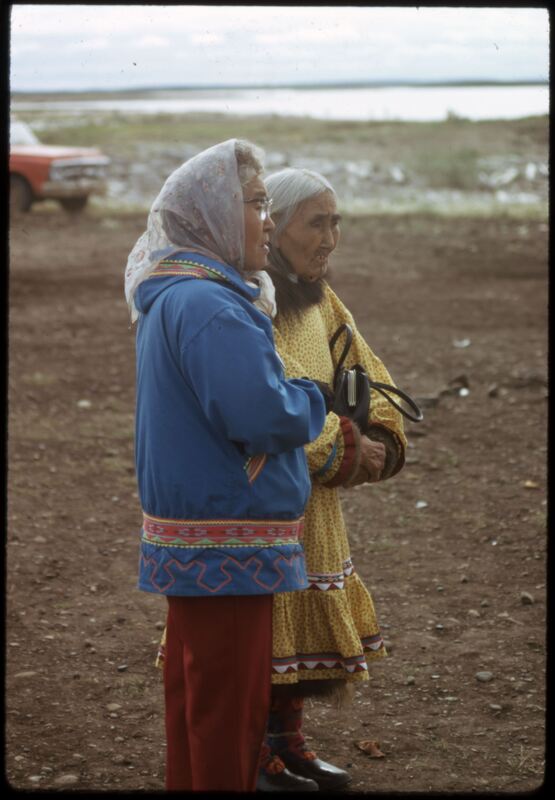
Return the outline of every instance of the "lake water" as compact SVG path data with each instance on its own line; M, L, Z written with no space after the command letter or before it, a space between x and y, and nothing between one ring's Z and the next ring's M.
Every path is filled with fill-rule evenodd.
M439 121L454 115L474 120L493 119L511 119L549 113L549 86L428 87L283 89L183 90L151 91L138 98L117 97L89 100L69 99L65 100L29 102L24 100L12 101L11 110L57 110L78 113L86 111L116 111L121 113L144 114L203 112L254 115L268 114L302 116L333 120L378 120Z

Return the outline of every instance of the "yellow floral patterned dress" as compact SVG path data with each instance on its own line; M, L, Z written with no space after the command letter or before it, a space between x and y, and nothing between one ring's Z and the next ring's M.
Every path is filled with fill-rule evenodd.
M350 682L368 679L368 661L386 655L371 596L359 577L351 558L347 533L341 509L338 486L346 484L347 450L353 448L352 428L348 420L330 412L321 435L305 448L313 483L312 493L305 511L304 544L309 584L307 590L273 595L273 650L272 683L288 684L317 679L344 679ZM353 331L353 340L345 365L361 364L369 376L378 381L393 383L381 361L373 353L357 330L351 314L327 284L323 301L302 312L302 317L274 319L275 346L284 363L287 377L308 377L331 384L335 367L329 350L329 341L339 324L348 323ZM371 429L368 436L383 440L389 453L393 453L387 478L402 468L406 440L403 432L402 417L381 395L373 393L370 413ZM341 353L342 339L336 346L336 356Z

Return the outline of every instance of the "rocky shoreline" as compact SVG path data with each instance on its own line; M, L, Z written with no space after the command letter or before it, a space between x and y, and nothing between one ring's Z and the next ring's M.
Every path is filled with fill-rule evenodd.
M519 206L525 211L547 204L549 189L549 170L547 160L533 160L513 155L487 157L477 160L478 172L475 185L466 187L433 187L428 184L425 175L416 172L400 162L376 163L366 159L350 160L337 160L300 153L293 155L280 151L270 151L265 154L268 173L287 167L304 167L321 173L330 181L336 190L345 211L357 213L400 210L404 211L432 209L455 212L471 208L481 213L500 211L511 206ZM111 175L105 201L110 205L147 209L166 176L201 149L188 145L177 147L152 146L144 143L138 148L143 157L130 160L118 157L112 158Z
M142 211L148 209L166 177L183 162L211 144L233 137L249 138L264 148L268 173L288 166L309 168L324 174L336 189L343 213L402 213L423 212L479 215L506 214L547 219L549 187L549 122L547 117L476 122L453 118L439 123L321 121L274 116L244 117L227 114L174 114L146 115L111 112L73 114L51 110L45 102L44 111L20 112L17 116L27 122L42 142L50 144L75 144L100 147L112 160L106 196L96 199L94 205L116 211Z

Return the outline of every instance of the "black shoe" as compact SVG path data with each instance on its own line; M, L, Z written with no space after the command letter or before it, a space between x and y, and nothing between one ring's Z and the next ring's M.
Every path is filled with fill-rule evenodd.
M349 773L337 767L318 758L313 759L305 758L296 755L290 752L280 753L280 757L285 764L287 768L297 776L302 776L311 779L317 783L320 790L334 790L344 787L351 779Z
M264 792L272 791L276 792L287 791L295 791L299 792L308 791L319 791L319 786L314 780L295 775L287 769L285 767L282 771L271 774L261 769L258 776L256 790Z

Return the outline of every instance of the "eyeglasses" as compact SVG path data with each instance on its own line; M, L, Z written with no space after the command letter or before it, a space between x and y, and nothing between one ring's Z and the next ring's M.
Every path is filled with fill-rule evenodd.
M256 198L249 200L242 201L246 204L254 203L258 204L257 210L259 217L261 221L265 221L269 217L271 213L271 208L273 203L273 199L269 198Z

